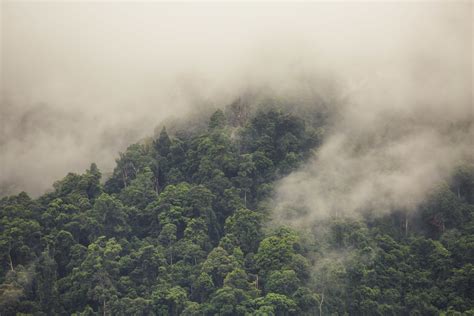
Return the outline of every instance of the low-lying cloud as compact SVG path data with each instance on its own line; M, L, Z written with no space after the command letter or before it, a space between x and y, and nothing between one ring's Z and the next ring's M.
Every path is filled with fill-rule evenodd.
M1 90L0 185L4 194L23 190L36 195L48 189L53 181L70 171L81 172L94 160L104 172L114 167L114 157L130 143L152 134L154 127L169 116L180 117L192 115L202 108L222 107L248 91L260 91L308 105L324 102L332 114L323 146L306 166L282 181L277 194L283 204L297 201L310 209L313 217L338 211L351 212L372 205L384 208L413 206L421 200L433 182L448 177L454 164L472 154L469 148L472 129L472 7L471 2L307 3L206 3L173 4L154 2L133 3L103 2L28 2L2 1Z
M444 181L448 181L458 166L474 163L474 128L472 94L472 55L472 5L459 3L445 5L425 3L425 10L418 11L412 20L399 20L401 27L409 25L411 29L402 39L394 37L394 52L383 55L384 63L377 62L382 56L373 56L375 61L360 65L367 70L366 78L348 90L343 106L339 108L324 142L309 163L281 181L277 189L276 220L303 226L333 216L356 216L369 212L383 214L395 210L412 211L425 200L430 192ZM367 49L367 58L373 53L377 54L377 42Z

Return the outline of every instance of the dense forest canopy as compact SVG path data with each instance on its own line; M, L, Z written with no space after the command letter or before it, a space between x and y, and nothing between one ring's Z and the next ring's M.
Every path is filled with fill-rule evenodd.
M24 193L0 199L0 314L5 315L25 314L40 315L409 315L473 315L474 310L474 169L470 163L460 164L449 181L437 183L424 202L410 213L403 209L382 213L369 209L357 216L336 213L312 222L303 229L272 220L276 187L281 179L301 167L320 147L329 124L322 110L311 113L292 112L286 107L274 104L251 111L243 102L237 101L207 118L202 128L188 129L185 124L160 128L156 136L131 145L119 156L112 174L105 179L94 162L83 174L70 173L55 183L53 190L35 199ZM287 217L299 216L308 210L296 206L285 210Z

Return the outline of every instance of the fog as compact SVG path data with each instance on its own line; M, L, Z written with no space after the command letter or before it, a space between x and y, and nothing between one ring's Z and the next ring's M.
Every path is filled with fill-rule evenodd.
M381 54L379 43L364 45L364 57L373 57L372 61L359 64L366 73L365 79L355 82L346 92L343 104L338 110L322 147L318 149L309 163L281 181L277 187L277 204L274 216L276 221L302 226L309 226L322 219L341 216L357 216L368 213L381 215L394 210L412 212L433 192L443 183L449 183L456 169L461 166L474 165L474 129L472 93L473 88L472 5L458 3L452 5L423 3L418 11L403 12L414 19L399 19L399 28L408 27L409 31L400 37L383 34L391 39L392 50L386 54Z
M13 193L24 190L34 195L41 194L69 171L82 172L93 161L105 172L110 171L119 152L131 143L152 135L155 127L170 117L189 117L205 109L222 107L250 90L315 105L323 101L331 106L331 118L323 145L308 164L282 181L277 188L278 210L285 210L288 205L303 206L315 218L335 212L356 212L370 205L385 209L397 207L412 207L421 201L437 180L449 178L456 163L472 156L472 4L468 2L398 2L376 3L367 2L265 3L187 3L175 4L155 2L41 2L3 1L1 5L1 77L0 194ZM276 211L276 217L282 218L285 212Z

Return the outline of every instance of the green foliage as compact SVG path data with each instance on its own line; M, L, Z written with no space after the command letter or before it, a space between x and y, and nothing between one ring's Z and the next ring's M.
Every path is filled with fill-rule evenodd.
M309 231L303 232L284 227L272 227L269 221L273 188L279 179L301 165L320 142L325 113L307 113L304 119L275 108L268 108L253 114L240 98L224 111L218 110L198 128L169 134L164 127L156 140L131 145L120 155L112 175L101 185L101 173L94 163L82 174L68 173L65 178L54 183L52 191L34 200L24 193L0 199L0 315L400 315L471 315L474 310L474 207L473 202L474 174L470 165L459 167L451 184L440 184L418 210L409 216L402 210L386 216L351 218L332 217L317 223ZM406 220L410 220L410 231L403 227Z
M261 227L262 215L256 212L251 211L247 209L239 209L231 216L226 220L225 226L225 230L228 234L232 234L236 238L237 244L244 252L254 252L257 250L259 242L262 240L263 234Z
M222 128L224 127L226 123L226 119L224 114L222 110L221 111L220 109L213 113L212 115L209 122L209 130L212 130Z
M268 278L265 287L266 292L270 292L282 294L289 296L293 294L297 290L298 286L301 282L297 277L295 272L292 270L284 270L280 271L276 271L271 273Z
M299 238L296 233L288 229L281 229L277 233L262 240L255 258L258 267L262 275L267 276L272 271L279 270L290 263L298 247Z
M104 193L98 197L90 213L91 217L99 224L99 234L109 237L115 237L113 236L121 237L125 236L130 230L128 223L128 215L124 206L119 200L105 193Z
M133 206L139 209L144 209L147 205L156 200L158 195L155 191L153 180L154 180L154 175L149 167L145 167L143 171L139 173L135 179L131 181L131 184L120 192L120 198L124 204L129 206Z
M202 271L209 274L212 278L213 282L216 286L222 286L225 276L235 268L239 267L238 261L232 256L227 253L224 249L220 247L215 247L209 254L207 258L202 267Z

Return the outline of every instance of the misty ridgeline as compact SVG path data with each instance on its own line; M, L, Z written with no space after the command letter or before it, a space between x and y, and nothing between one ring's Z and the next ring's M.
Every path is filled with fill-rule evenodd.
M0 315L474 315L474 125L472 95L472 3L360 4L197 5L93 3L34 3L2 1L2 77L0 155Z

